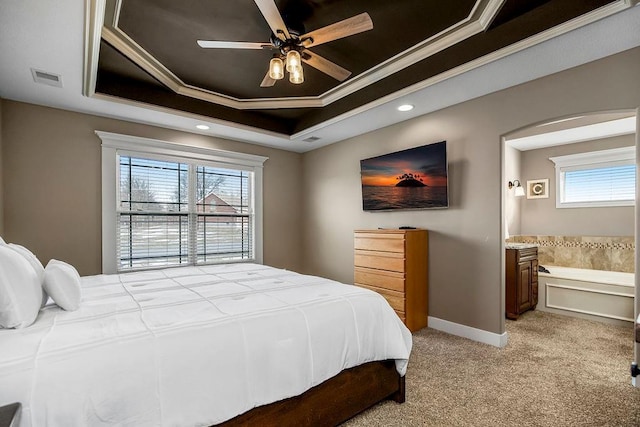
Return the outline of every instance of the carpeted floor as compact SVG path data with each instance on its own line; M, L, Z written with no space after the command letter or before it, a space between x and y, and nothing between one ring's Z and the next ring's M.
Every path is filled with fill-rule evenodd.
M428 329L414 334L414 344L407 374L406 403L384 402L348 421L344 426L533 426L640 426L640 390L630 385L629 365L633 357L633 330L631 326L622 327L536 311L528 311L516 321L507 321L508 345L501 349Z

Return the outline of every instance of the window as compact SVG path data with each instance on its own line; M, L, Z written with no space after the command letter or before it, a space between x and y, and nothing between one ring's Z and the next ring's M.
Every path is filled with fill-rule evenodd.
M103 176L103 272L108 273L183 265L194 265L223 262L262 261L261 239L261 209L262 165L266 158L262 157L201 148L102 132L96 132L102 138Z
M629 206L635 205L636 168L635 159L635 146L585 153L549 158L556 164L556 207L560 208L583 207Z
M189 264L189 208L187 192L189 165L180 163L130 156L118 155L119 165L118 184L117 233L117 271L134 269L185 264Z

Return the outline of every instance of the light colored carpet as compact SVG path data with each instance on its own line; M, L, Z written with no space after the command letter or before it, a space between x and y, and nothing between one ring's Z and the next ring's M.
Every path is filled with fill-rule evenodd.
M516 321L507 321L508 345L501 349L428 329L414 334L414 344L407 373L406 403L384 402L361 414L343 425L348 427L365 426L640 426L640 390L630 385L629 365L633 357L633 326L623 327L536 311L528 311Z

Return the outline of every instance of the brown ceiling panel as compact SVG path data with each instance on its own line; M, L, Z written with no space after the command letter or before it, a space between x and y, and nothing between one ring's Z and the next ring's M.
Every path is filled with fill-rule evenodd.
M276 50L204 49L195 44L198 39L224 41L268 42L272 32L252 0L232 1L224 0L192 1L156 0L123 0L118 27L187 84L242 99L251 98L317 96L338 85L338 81L309 67L305 67L305 85L294 85L285 80L278 82L271 88L261 88L260 84L268 68L269 61ZM475 0L458 0L451 2L415 0L387 1L352 0L348 2L331 0L288 0L277 3L285 21L296 27L302 26L308 32L368 11L374 24L373 30L323 44L311 50L357 75L401 52L467 17L471 12Z
M552 0L512 0L510 1L506 1L502 6L499 12L492 22L489 28L490 29L494 28L530 11L542 5L542 4L550 2Z
M583 0L567 4L565 8L560 8L550 2L527 13L521 14L514 19L492 30L481 33L392 75L349 96L331 104L331 108L316 109L308 112L300 117L294 131L298 132L349 111L356 107L372 102L382 97L466 63L560 24L611 2L606 0Z
M210 117L285 134L291 134L296 122L290 118L273 116L261 111L243 111L179 95L161 85L108 44L102 41L100 51L100 58L109 58L110 64L109 69L114 70L128 69L127 77L117 73L103 70L99 73L95 92L122 98Z
M202 49L195 42L199 39L230 41L266 42L271 31L253 0L193 0L177 2L170 0L123 0L118 27L186 84L243 99L260 99L317 96L338 85L338 81L305 64L305 82L300 85L290 84L286 79L269 88L258 87L266 72L271 54L270 50ZM613 2L609 0L506 0L488 30L463 41L321 108L301 108L241 110L175 94L106 43L101 43L97 88L99 92L287 134L296 133L368 103L522 40ZM312 47L311 51L353 72L353 76L368 70L467 17L475 2L471 0L461 0L453 2L418 0L382 1L353 0L348 2L335 0L280 0L275 2L290 27L305 26L304 32L314 30L367 11L374 24L373 30Z
M139 66L126 58L118 51L102 40L100 47L100 51L98 63L98 70L99 68L98 80L103 73L118 76L128 77L131 80L136 80L148 86L155 86L164 90L168 91L169 89L153 77L140 68Z

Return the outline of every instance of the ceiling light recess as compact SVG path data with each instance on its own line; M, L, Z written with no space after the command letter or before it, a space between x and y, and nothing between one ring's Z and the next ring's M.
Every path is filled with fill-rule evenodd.
M397 107L398 112L399 111L404 112L412 110L414 107L414 105L408 104L404 104Z
M210 129L210 127L206 125L202 124L198 124L197 126L196 124L196 128L202 130L206 130Z

